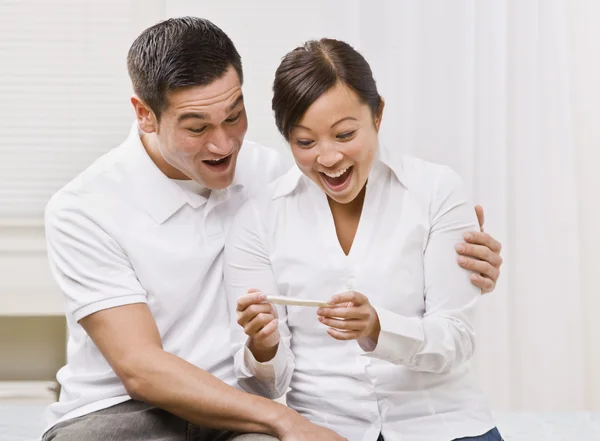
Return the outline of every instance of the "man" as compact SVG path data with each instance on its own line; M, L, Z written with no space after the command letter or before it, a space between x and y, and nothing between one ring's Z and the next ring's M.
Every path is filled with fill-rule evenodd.
M286 406L238 390L228 339L229 317L222 282L222 249L232 216L251 193L261 191L267 183L284 172L276 152L243 140L248 126L242 92L243 73L240 57L229 37L208 20L189 18L170 19L145 30L129 48L128 67L135 94L131 100L138 118L127 140L95 163L53 197L46 209L46 230L51 268L65 296L69 330L68 363L57 375L62 388L59 402L49 406L46 441L230 439L341 440L339 435L311 423ZM473 282L487 290L493 289L500 265L499 244L484 233L476 234L463 252L471 257L463 265L483 274Z

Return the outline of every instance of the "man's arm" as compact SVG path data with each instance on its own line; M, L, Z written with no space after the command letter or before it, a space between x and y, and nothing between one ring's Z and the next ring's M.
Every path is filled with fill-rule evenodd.
M296 412L273 401L239 391L225 384L207 372L162 349L161 338L151 313L146 304L139 303L103 310L83 318L80 323L110 364L123 383L128 393L132 398L155 405L197 425L241 432L266 433L281 438L303 419Z
M465 233L464 242L456 245L456 250L459 255L458 260L459 265L474 272L471 276L471 282L476 286L481 289L483 294L493 291L500 276L500 268L503 262L502 258L500 254L502 247L501 243L485 232L483 226L485 221L483 208L477 205L475 208L481 232Z
M109 232L101 227L100 216L94 210L94 199L83 200L75 195L64 194L49 203L46 212L46 234L50 266L65 298L67 315L82 326L123 383L131 397L164 409L188 421L210 428L220 428L233 431L268 433L286 441L310 441L317 438L326 441L339 441L344 439L328 429L314 425L291 409L270 400L244 393L227 385L209 373L164 350L156 323L146 303L146 295L125 252Z

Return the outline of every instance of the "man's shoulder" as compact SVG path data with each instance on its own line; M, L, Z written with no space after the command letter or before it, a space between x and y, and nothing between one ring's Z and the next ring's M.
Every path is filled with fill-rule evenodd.
M45 208L46 217L51 216L61 211L83 212L95 207L97 211L102 212L102 205L120 198L126 193L127 179L127 174L124 169L125 160L123 147L116 147L99 157L89 166L69 182L52 195Z

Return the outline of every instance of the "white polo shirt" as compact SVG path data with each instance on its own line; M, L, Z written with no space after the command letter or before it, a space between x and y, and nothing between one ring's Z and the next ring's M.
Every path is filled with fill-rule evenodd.
M286 402L314 423L328 427L351 441L375 441L381 431L386 441L442 441L483 434L495 426L483 395L476 383L470 364L474 349L473 318L480 291L469 282L470 273L456 265L455 245L463 240L463 233L477 230L476 216L459 177L448 168L397 154L381 147L369 178L361 219L349 254L345 255L338 240L325 193L295 167L271 185L267 191L250 200L238 213L228 237L225 253L225 278L231 309L248 288L257 288L268 294L327 301L335 294L355 290L367 296L378 312L381 328L378 346L371 352L365 352L356 341L343 342L333 339L317 319L316 308L292 306L279 308L282 342L274 359L267 363L258 363L247 348L243 330L232 316L232 329L236 374L245 389L272 397L280 396L290 387Z
M232 185L224 190L201 194L193 186L170 180L156 166L147 154L140 139L136 122L125 142L102 157L52 197L46 208L46 231L49 259L53 273L64 295L69 333L67 365L59 371L57 378L62 387L59 401L49 406L46 416L48 428L59 422L111 406L129 399L123 384L78 322L82 318L103 309L135 303L147 303L158 326L164 349L213 374L228 384L234 385L233 363L228 339L228 314L223 282L222 253L227 232L234 214L252 192L264 191L266 184L285 172L278 153L251 142L244 142L238 158L235 179Z

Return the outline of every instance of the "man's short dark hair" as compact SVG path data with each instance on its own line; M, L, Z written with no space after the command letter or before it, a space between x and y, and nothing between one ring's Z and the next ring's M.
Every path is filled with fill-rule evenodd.
M158 23L142 32L129 49L127 60L128 71L136 94L149 106L158 118L168 104L168 93L173 90L192 86L204 86L223 76L231 65L238 74L241 84L243 79L241 58L232 41L221 29L208 20L196 17L182 17L169 19Z

